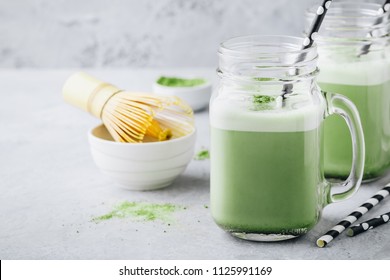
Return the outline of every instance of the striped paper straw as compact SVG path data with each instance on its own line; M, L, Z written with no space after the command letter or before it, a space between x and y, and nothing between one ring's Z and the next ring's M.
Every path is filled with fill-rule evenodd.
M347 235L352 237L369 230L389 222L390 216L390 212L388 212L377 217L366 221L362 223L355 226L350 227L347 231Z
M386 197L390 194L390 182L383 189L378 192L359 207L335 226L316 241L318 247L325 247L329 243L358 219L368 212L371 209L375 206Z
M307 37L304 39L302 47L303 50L310 48L314 43L326 14L332 3L332 0L323 0L321 5L318 8L315 16L309 31L308 32ZM285 95L291 93L293 89L293 85L291 84L284 84L282 92L283 92L281 96L285 99ZM307 53L303 52L305 53L301 53L296 62L298 63L299 62L303 61L306 57Z
M382 24L384 19L382 16L382 15L390 10L390 0L386 0L378 12L378 16L381 16L374 22L373 26ZM360 57L361 56L369 53L369 50L371 46L371 44L367 44L363 46L358 56ZM372 37L372 32L368 33L369 37Z

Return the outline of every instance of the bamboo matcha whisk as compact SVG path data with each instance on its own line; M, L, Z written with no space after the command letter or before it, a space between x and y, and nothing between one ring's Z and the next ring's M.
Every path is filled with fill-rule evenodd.
M192 132L194 128L193 123L193 112L191 108L179 98L174 96L158 96L158 95L124 91L110 84L101 81L83 72L79 72L74 74L68 78L63 87L63 94L65 101L88 112L101 119L109 132L115 141L135 143L147 140L162 141L183 136Z

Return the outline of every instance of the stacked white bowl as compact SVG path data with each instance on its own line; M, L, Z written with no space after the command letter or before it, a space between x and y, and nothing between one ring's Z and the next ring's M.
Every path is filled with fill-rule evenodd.
M208 80L204 79L205 80L204 84L196 85L198 86L184 87L177 87L161 85L157 83L157 80L153 85L153 92L159 95L170 96L174 95L180 98L188 103L194 111L199 111L207 107L209 103L211 96L212 88L212 84ZM195 77L179 77L177 78L190 79Z
M139 143L121 143L113 141L104 125L100 125L90 130L89 135L89 141L91 148L92 156L97 166L102 172L130 190L152 190L166 187L172 183L174 179L182 173L193 158L196 135L195 129L191 134L182 137L161 142Z

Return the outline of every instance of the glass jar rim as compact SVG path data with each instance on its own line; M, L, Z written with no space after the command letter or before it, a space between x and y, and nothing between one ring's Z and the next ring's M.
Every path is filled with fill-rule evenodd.
M317 43L321 46L324 41L332 41L335 43L339 43L356 44L369 42L384 45L389 38L390 24L390 17L388 13L378 13L381 9L381 5L376 3L369 3L345 1L333 3L324 20L318 37ZM314 17L316 13L316 7L312 6L306 10L305 15L307 23L306 30Z
M317 72L317 64L318 56L316 43L308 48L303 48L304 38L280 35L253 35L249 36L236 37L222 42L218 51L219 57L219 64L218 73L223 76L241 80L246 79L252 81L256 78L258 82L269 82L304 79L315 76Z
M332 2L332 8L328 10L325 20L340 19L365 19L363 18L370 19L380 17L387 17L386 13L380 14L377 12L381 9L381 5L376 3L359 3L348 1L343 1L339 2ZM317 5L309 7L306 11L306 16L311 15L315 15L318 7ZM348 8L349 12L353 11L354 12L347 15L340 15L340 10L343 6Z
M219 55L239 57L242 58L251 58L261 56L266 56L273 55L277 56L289 54L294 54L298 55L303 54L307 54L311 52L317 54L317 46L315 42L310 48L302 49L304 38L300 37L283 35L250 35L246 36L242 36L234 37L224 41L221 43L218 51ZM278 48L277 50L269 51L261 50L260 47L265 47L272 48L270 47Z

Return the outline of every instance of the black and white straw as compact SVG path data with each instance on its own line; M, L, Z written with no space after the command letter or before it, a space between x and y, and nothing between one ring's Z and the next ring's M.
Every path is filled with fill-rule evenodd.
M382 6L378 11L378 17L376 21L375 21L373 25L378 25L382 23L384 19L382 16L383 14L388 12L389 10L390 12L390 0L386 0L384 4ZM359 58L360 56L368 54L371 46L371 44L365 44L361 49L359 55L358 53ZM370 38L372 35L371 31L368 35Z
M389 11L390 11L390 0L386 0L385 2L379 11L379 14L383 14Z
M318 35L318 32L329 8L331 6L332 0L324 0L322 4L318 8L314 19L306 37L303 42L302 49L303 50L310 48L313 44ZM293 86L292 84L285 84L283 87L282 94L283 99L287 93L288 94L292 92ZM299 62L304 60L306 56L306 53L301 53L296 62Z
M365 214L371 209L379 203L386 197L390 194L390 184L387 184L383 189L378 192L345 218L341 221L324 235L318 239L316 243L318 247L324 247L328 244L341 233L346 229L351 226L354 222Z
M384 224L388 223L390 219L390 212L388 212L377 217L366 221L362 223L355 226L350 227L347 231L347 235L352 237L377 227Z
M327 12L330 7L332 0L327 0L323 1L322 5L318 7L315 17L310 28L308 32L308 36L304 39L303 44L303 49L309 48L312 46L318 35L319 30Z

